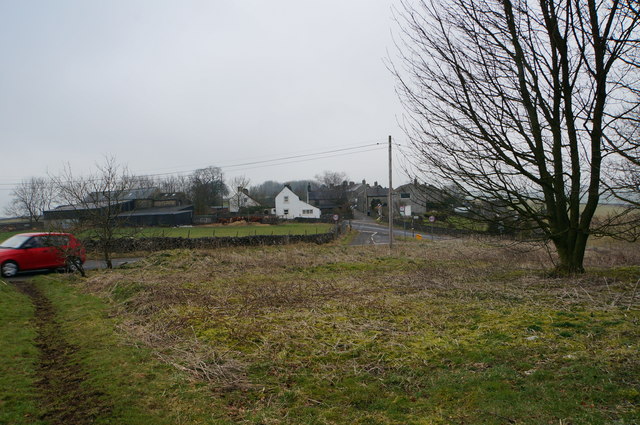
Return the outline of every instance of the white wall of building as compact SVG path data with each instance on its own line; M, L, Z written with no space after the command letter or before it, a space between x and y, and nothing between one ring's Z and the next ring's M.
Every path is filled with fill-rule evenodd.
M278 217L283 219L306 218L320 218L320 209L300 200L300 199L292 190L285 186L275 199L275 212Z
M252 198L243 192L238 192L228 199L229 211L232 212L239 212L240 208L260 206L260 204Z

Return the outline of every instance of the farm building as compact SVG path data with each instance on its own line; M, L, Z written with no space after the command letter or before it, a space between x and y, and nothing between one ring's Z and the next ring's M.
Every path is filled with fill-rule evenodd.
M72 226L74 223L81 222L97 212L116 209L122 225L147 226L172 226L193 224L193 207L181 193L162 193L153 188L129 190L120 194L112 194L92 193L87 196L84 201L75 205L64 205L44 212L43 216L46 228L64 228Z

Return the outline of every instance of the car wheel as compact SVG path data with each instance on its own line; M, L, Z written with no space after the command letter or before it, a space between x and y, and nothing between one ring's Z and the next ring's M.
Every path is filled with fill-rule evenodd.
M7 261L1 265L1 275L4 277L12 277L16 275L18 273L19 269L18 264L13 261Z
M80 259L76 257L72 257L68 259L67 258L66 267L66 271L71 273L80 272L82 273L82 263Z

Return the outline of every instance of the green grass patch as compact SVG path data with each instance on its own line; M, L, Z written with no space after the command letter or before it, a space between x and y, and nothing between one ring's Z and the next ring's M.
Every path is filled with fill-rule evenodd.
M324 223L305 224L307 223L285 223L287 224L269 225L225 225L184 227L174 228L152 227L142 228L137 231L132 232L127 229L123 230L124 234L132 234L136 237L178 237L189 238L212 237L239 237L261 235L298 235L326 233L332 230L334 226Z
M110 317L108 308L101 299L79 292L81 282L45 278L40 281L39 287L52 302L58 313L65 339L72 345L81 348L73 357L87 374L86 385L104 393L104 397L112 407L108 415L99 418L95 423L141 424L210 423L212 413L202 407L213 403L206 388L191 380L188 375L158 360L150 350L141 347L126 336L117 333L119 321ZM135 286L125 286L125 290L113 295L119 300L136 293Z
M33 308L28 297L19 293L15 288L0 280L0 424L42 424L37 418L39 414L36 398L37 394L34 387L37 376L36 371L39 353L34 344L36 333L32 325Z
M0 242L1 242L17 234L28 232L26 231L17 231L1 232L0 230Z

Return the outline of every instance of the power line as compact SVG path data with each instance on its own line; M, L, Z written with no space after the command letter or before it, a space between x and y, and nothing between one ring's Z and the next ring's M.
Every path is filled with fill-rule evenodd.
M352 154L364 152L368 152L370 150L362 150L362 149L379 145L379 143L372 143L368 144L345 148L337 149L314 153L295 155L271 159L228 165L217 166L218 168L223 169L242 167L253 165L266 164L283 161L318 156L317 158L312 158L298 162L300 162L325 158ZM144 174L140 177L151 177L187 173L192 173L198 169L191 169L193 170L184 171L161 173ZM345 152L348 151L355 151L341 154L326 156L319 156L340 152ZM275 165L279 165L297 162L295 161L291 161L280 164L272 164ZM251 167L245 169L264 168L262 167Z
M274 166L284 165L302 162L306 162L315 160L328 158L340 156L344 156L363 153L368 152L384 150L385 149L384 145L370 149L362 150L355 152L351 152L324 156L316 158L311 158L305 159L298 161L289 161L285 162L266 165L258 167L251 167L239 169L233 171L239 171L260 168L264 168ZM223 167L225 168L236 167L231 165L230 167Z
M293 155L271 159L220 166L218 168L226 170L233 169L233 171L239 171L291 164L335 157L351 155L375 151L384 149L386 147L381 143L369 143L361 145L306 154ZM196 169L163 173L156 173L137 175L133 176L140 178L187 174L193 173ZM0 187L0 191L11 191L19 182L14 183L0 183L0 186L10 186L8 187Z

